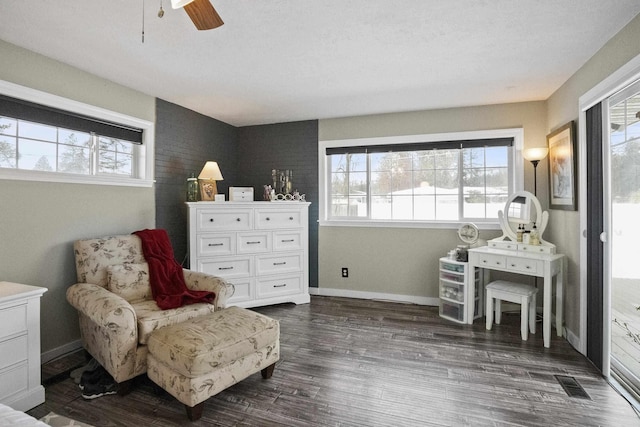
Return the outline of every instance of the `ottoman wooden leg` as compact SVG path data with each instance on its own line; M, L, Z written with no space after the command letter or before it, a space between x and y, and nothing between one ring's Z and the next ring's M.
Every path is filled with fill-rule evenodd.
M202 402L192 407L185 405L185 410L186 408L187 415L190 421L196 421L201 418L203 411L204 406L204 402Z
M275 363L273 363L273 364L261 370L261 374L263 378L263 379L267 379L271 378L275 368Z

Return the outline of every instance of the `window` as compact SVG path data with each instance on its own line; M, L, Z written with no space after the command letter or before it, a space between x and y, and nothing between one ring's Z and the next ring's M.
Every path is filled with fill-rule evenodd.
M522 187L521 180L515 178L516 151L520 151L522 131L517 129L509 131L489 131L458 134L399 137L397 141L387 138L341 141L326 141L321 144L321 168L324 172L324 218L326 222L403 223L423 223L427 224L468 221L498 223L498 210L502 210L509 194Z
M0 178L65 182L75 182L119 185L152 186L152 166L149 161L153 145L152 133L153 124L145 121L83 104L0 81L0 115Z

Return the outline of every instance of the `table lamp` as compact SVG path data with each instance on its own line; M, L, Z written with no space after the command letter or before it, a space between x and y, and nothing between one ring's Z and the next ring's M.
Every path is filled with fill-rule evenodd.
M217 186L216 181L223 180L223 177L216 161L207 161L199 175L198 180L200 184L200 189L201 201L213 201L217 192Z

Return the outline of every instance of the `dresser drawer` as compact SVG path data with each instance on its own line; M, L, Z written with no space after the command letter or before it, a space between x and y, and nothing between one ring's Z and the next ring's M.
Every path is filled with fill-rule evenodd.
M23 332L27 330L27 304L21 304L19 305L0 310L0 337L5 337Z
M216 211L203 209L197 211L197 231L201 232L212 231L250 230L252 226L251 222L252 218L251 214L251 210L240 210L236 211L232 210L226 211Z
M255 288L254 284L253 279L232 279L228 281L233 284L234 288L234 293L231 298L227 301L229 305L230 304L238 303L253 300L255 297Z
M208 234L198 235L197 240L197 254L200 258L202 256L225 255L231 255L235 254L235 250L236 238L235 233L228 233L226 234Z
M299 228L303 226L302 221L302 214L300 210L264 210L258 209L256 212L256 229Z
M197 271L224 278L247 277L252 275L253 269L252 257L235 257L231 258L215 258L211 259L205 258L199 259L197 265Z
M507 269L510 270L532 274L542 273L542 266L539 266L539 262L537 260L521 258L517 258L507 257Z
M263 280L258 280L256 288L257 288L257 295L259 298L270 297L289 294L299 293L302 289L302 278L298 275L293 276L283 276L281 277Z
M243 232L237 234L237 254L251 253L271 252L271 238L272 236L270 232Z
M488 245L490 248L508 250L518 250L518 243L514 242L504 241L490 241L489 240Z
M302 236L300 231L278 231L273 233L273 251L283 251L302 250Z
M486 254L482 253L478 255L478 261L480 267L485 266L498 267L496 268L506 269L506 256L491 254Z
M1 342L0 343L0 370L19 363L22 362L26 362L28 358L28 346L27 335L26 334Z
M291 253L289 254L266 255L258 256L256 261L257 267L257 275L268 274L274 274L297 271L302 271L302 253Z
M0 373L0 402L4 401L9 397L16 394L25 392L28 388L28 367L27 362Z

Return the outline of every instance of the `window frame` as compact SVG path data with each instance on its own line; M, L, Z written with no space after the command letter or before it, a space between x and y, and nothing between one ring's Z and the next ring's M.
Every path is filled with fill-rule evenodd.
M28 170L8 168L0 168L0 179L31 181L66 183L107 185L141 187L152 187L154 183L154 166L155 124L152 122L48 93L9 82L0 80L0 93L4 95L94 118L131 127L142 129L142 144L133 144L134 155L133 166L134 177L119 176L115 174L95 174L87 175L61 172Z
M343 219L329 219L329 194L331 174L328 166L326 149L336 147L387 145L397 145L426 142L457 141L479 139L504 138L513 138L513 144L511 152L511 163L513 168L510 172L509 183L509 193L524 190L524 182L523 169L524 163L522 153L524 142L524 128L510 128L473 131L379 137L319 141L318 148L319 170L319 226L377 227L428 228L455 229L465 220L444 221L391 220L384 220L363 218ZM501 229L497 218L494 220L489 220L475 223L482 229Z

